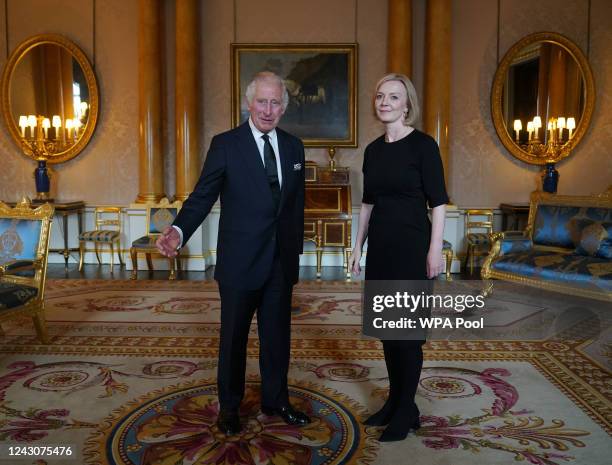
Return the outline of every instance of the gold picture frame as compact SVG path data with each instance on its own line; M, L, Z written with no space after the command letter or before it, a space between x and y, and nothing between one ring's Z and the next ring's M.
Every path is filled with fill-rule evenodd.
M248 110L245 98L246 87L258 71L272 71L284 79L289 95L289 104L279 126L303 140L305 147L357 147L357 59L358 45L354 43L310 44L254 44L232 43L231 48L231 73L232 91L231 108L232 126L236 127L248 119Z

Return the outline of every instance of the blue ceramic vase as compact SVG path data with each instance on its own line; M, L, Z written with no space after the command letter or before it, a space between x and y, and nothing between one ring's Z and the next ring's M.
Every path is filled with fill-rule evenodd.
M49 197L50 185L50 181L46 164L46 160L38 160L38 166L34 172L35 182L37 194L37 199L46 199Z
M555 163L547 163L544 173L542 174L543 182L543 191L550 193L556 193L558 185L559 177L559 172L555 168Z

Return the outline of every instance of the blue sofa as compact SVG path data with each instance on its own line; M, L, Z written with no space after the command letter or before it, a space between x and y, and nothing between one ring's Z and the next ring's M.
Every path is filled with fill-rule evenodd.
M481 271L481 277L487 281L485 295L493 289L491 279L499 279L564 293L612 302L612 190L608 189L606 193L595 196L565 196L534 192L531 197L527 231L510 231L491 234L491 249Z

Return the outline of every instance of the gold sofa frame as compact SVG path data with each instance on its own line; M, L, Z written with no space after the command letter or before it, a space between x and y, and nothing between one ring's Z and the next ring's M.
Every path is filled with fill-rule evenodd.
M497 271L492 269L493 262L500 257L502 242L508 232L490 233L491 249L481 271L481 277L485 282L485 286L482 292L484 296L490 295L493 289L492 279L502 280L519 283L538 288L566 294L606 301L612 301L612 296L608 293L584 289L574 286L567 286L557 283L525 277L512 273ZM533 231L538 205L558 205L584 207L612 208L612 185L603 194L589 196L575 196L551 194L540 191L533 192L530 197L530 207L527 227L523 233L524 237L533 240ZM558 247L539 245L533 245L538 249L570 254L570 249Z
M0 266L0 280L7 282L34 287L38 290L37 295L29 300L25 304L9 309L3 309L0 313L0 323L22 316L30 316L33 320L37 335L42 342L46 344L49 340L44 314L44 294L47 270L50 230L55 207L47 203L35 209L31 208L30 200L25 198L12 208L0 201L0 218L12 218L20 220L41 220L41 226L39 238L34 260L24 260L27 264L18 268L9 268L10 262ZM22 271L34 271L33 277L20 276L13 274ZM0 335L3 332L0 327Z

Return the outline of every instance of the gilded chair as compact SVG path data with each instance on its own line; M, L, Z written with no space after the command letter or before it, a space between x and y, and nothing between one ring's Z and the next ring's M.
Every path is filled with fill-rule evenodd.
M25 198L13 208L0 201L0 323L23 316L32 317L38 338L45 344L49 341L44 314L44 297L50 229L55 208L50 204L45 204L35 209L31 208L30 200Z
M146 206L146 235L139 238L132 242L130 253L133 268L132 270L131 279L137 279L138 267L138 253L145 254L149 271L154 271L152 259L152 254L159 254L155 244L156 241L165 228L171 225L178 213L182 205L182 201L177 201L170 203L167 198L163 198L158 204L150 204ZM176 270L180 268L180 260L178 255L173 258L168 258L170 271L169 276L170 281L176 279Z
M489 209L467 209L465 212L465 235L467 244L466 263L466 267L469 265L471 275L473 272L475 256L479 256L488 255L490 244L489 234L493 232L493 211Z
M113 273L115 243L120 264L123 265L120 243L121 237L121 207L97 207L95 210L95 230L82 232L79 236L79 248L80 252L79 271L81 271L84 263L85 247L87 242L93 242L98 263L101 264L100 253L100 246L106 244L110 246L110 272Z
M454 254L453 253L452 245L448 240L443 240L443 247L442 251L445 258L445 274L447 282L452 280L451 275L452 262Z

